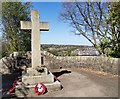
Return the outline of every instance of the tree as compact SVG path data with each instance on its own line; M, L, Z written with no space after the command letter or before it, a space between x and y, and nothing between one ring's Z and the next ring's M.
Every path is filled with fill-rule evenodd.
M107 22L110 26L110 28L112 35L111 48L110 52L111 56L118 57L120 57L120 8L119 10L120 5L120 1L118 2L113 2L111 7L109 7L109 16L107 20Z
M0 58L2 58L2 38L0 36Z
M31 43L30 38L31 40L30 36L30 33L28 31L24 31L20 29L20 20L26 20L26 21L30 20L30 15L31 3L14 2L13 2L2 2L2 24L3 40L4 52L6 52L5 55L8 54L9 54L15 51L25 51L30 50L30 41Z
M74 29L74 30L78 32L77 35L81 35L85 37L88 41L92 43L95 48L97 48L101 55L102 54L107 54L107 51L106 51L110 46L110 41L112 41L112 34L110 30L110 26L107 22L106 19L108 18L108 14L109 10L108 11L108 6L111 6L111 3L99 2L76 2L72 3L70 2L66 2L68 3L63 3L63 10L60 15L60 18L65 22L69 23Z

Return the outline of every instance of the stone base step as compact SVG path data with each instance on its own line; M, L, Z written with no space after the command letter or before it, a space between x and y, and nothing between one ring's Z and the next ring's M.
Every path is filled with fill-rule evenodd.
M24 76L26 75L22 76L22 83L23 81L25 85L35 85L37 81L38 82L45 83L50 83L54 82L54 76L50 71L49 74L45 75L31 76Z
M56 81L52 83L46 83L44 84L46 87L48 92L49 91L61 90L62 86L60 82L58 81ZM30 86L26 86L26 88L34 88L36 86L34 85L28 85Z
M19 97L33 96L35 95L34 89L35 85L27 85L29 86L25 86L25 88L20 88L17 86L15 90L15 94ZM47 88L47 92L53 91L57 91L62 89L62 86L60 82L58 81L56 81L52 83L43 83L46 87Z

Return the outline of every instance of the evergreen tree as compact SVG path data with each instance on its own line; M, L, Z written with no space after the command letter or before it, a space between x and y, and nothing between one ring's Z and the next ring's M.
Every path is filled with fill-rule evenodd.
M15 51L26 51L31 50L30 47L31 49L30 45L31 47L31 42L30 31L24 31L20 29L20 21L22 20L29 21L30 19L30 15L31 3L13 2L2 2L2 22L3 28L2 26L3 36L3 56L7 54L9 54Z

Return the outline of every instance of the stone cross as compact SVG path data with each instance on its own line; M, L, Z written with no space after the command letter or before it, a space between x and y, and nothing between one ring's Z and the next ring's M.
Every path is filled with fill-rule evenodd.
M31 22L27 21L21 21L21 29L31 30L30 29L32 30L31 38L32 40L31 41L31 45L32 49L31 47L32 53L32 68L36 67L37 66L41 66L41 58L40 43L40 31L48 31L49 29L49 23L47 22L39 22L39 15L38 11L34 10L32 10L31 13Z

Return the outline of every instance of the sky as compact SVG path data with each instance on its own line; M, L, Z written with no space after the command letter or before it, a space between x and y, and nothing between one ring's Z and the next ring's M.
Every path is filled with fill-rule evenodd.
M38 10L39 11L40 21L43 22L49 22L50 26L50 27L49 31L45 32L46 31L41 31L40 34L40 43L43 44L51 44L66 45L87 45L91 46L92 44L86 39L82 36L75 35L73 32L71 32L73 29L69 24L65 23L61 20L59 18L60 13L62 10L62 2L31 2L33 7L32 9L34 10ZM1 33L0 31L0 35L1 37Z
M50 26L50 27L49 31L45 32L47 31L41 31L40 38L40 43L43 44L51 44L66 45L90 45L91 47L91 43L84 38L84 37L76 35L72 32L71 31L73 30L71 26L69 24L65 23L61 20L60 20L59 16L61 11L62 11L62 3L60 2L32 2L33 8L34 10L38 10L39 11L40 21L43 22L49 22Z

